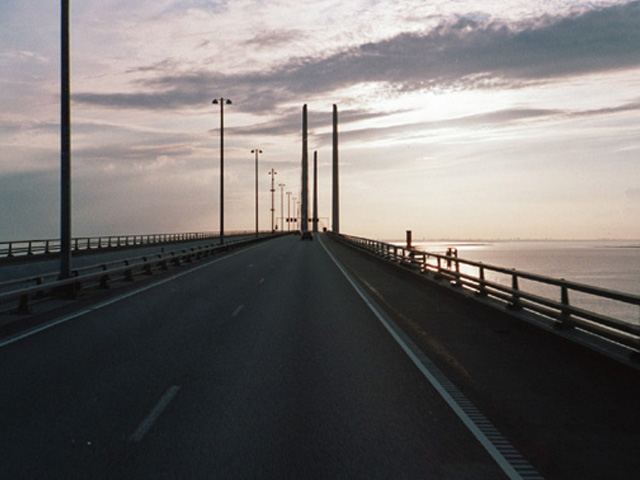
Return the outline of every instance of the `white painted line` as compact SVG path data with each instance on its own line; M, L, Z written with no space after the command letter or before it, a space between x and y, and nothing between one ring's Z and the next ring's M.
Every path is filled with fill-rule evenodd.
M48 323L33 328L0 341L0 348L4 347L61 324L80 317L148 290L172 281L207 267L258 247L264 244L257 244L240 251L226 255L222 257L179 273L132 291L118 296L106 301L93 305L85 310L55 319Z
M499 431L494 427L480 427L470 417L479 413L477 409L430 360L375 303L366 292L352 277L327 248L320 238L320 244L331 259L364 302L419 370L435 389L473 435L491 456L510 480L524 480L519 470L524 470L521 465L512 465L502 452L510 452L515 449L510 444L503 447L494 444L487 436L488 431L495 432ZM540 479L544 478L527 462L526 475L538 475L534 478Z
M153 426L157 419L182 387L174 385L168 389L155 406L135 431L130 438L130 441L136 443L140 442L152 426Z
M234 312L233 311L232 317L236 317L244 307L244 305L239 305Z

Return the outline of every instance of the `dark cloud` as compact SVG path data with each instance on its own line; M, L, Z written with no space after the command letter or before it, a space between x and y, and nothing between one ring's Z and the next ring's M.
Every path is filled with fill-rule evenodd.
M301 109L290 109L280 115L274 120L270 120L265 122L244 127L235 127L228 130L235 135L276 135L299 134L301 130L302 113ZM379 118L380 114L362 110L356 109L352 110L339 111L339 121L341 126L354 122L374 118ZM331 127L333 120L333 115L331 111L314 111L311 105L309 116L309 126L310 130Z
M640 110L640 101L636 101L617 106L604 108L587 110L572 112L568 113L568 115L573 116L595 116L620 113L632 111L636 111Z
M387 40L365 44L322 58L298 58L265 72L225 75L219 72L199 71L181 75L169 73L139 83L140 92L115 94L81 93L73 97L77 102L124 108L153 109L173 109L199 106L207 102L207 97L223 92L235 101L238 109L257 113L273 111L278 105L302 99L307 95L328 94L341 88L365 82L383 82L400 91L410 91L431 88L476 88L515 87L533 82L543 82L568 76L640 66L640 1L579 13L562 18L547 17L524 23L509 25L478 19L462 18L450 23L445 23L425 34L402 34ZM269 34L270 42L284 42L293 32ZM161 64L146 69L162 71Z
M506 109L488 113L467 116L444 120L424 122L406 123L393 126L350 130L340 133L341 142L369 140L373 138L380 140L385 138L396 137L411 138L417 136L423 137L431 131L439 129L461 127L460 126L481 128L498 125L503 125L513 122L536 119L565 114L564 111L549 109ZM331 139L331 132L320 136L321 142L328 143Z
M257 35L250 39L243 42L243 45L255 48L262 48L266 47L270 48L289 43L303 36L303 32L296 30L282 30L284 31L267 32Z

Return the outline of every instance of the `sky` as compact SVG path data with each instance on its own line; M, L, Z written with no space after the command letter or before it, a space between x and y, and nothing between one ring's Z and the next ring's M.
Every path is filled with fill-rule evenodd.
M405 230L412 230L414 239L640 239L640 1L497 0L310 0L71 0L72 182L73 236L206 231L219 230L220 107L211 103L214 98L229 98L234 103L225 107L225 231L255 229L255 182L253 149L259 148L259 228L271 229L270 169L276 169L275 215L287 214L287 195L300 199L302 105L309 104L309 159L318 151L320 226L331 226L331 105L339 108L341 232L379 239L403 238ZM58 237L60 215L60 2L52 0L3 0L0 10L0 241Z

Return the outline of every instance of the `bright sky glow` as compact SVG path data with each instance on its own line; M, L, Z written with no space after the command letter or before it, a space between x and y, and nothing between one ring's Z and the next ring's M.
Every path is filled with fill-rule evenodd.
M73 235L217 230L219 205L219 107L210 104L213 98L231 98L234 104L225 109L225 159L226 229L251 230L254 224L253 148L260 148L260 227L270 228L270 168L278 170L277 181L299 198L302 104L309 104L310 158L319 151L320 218L330 226L331 104L339 104L342 226L343 232L385 239L400 238L411 228L415 238L484 239L509 238L640 238L640 1L525 0L521 1L320 0L137 0L72 0L72 89ZM57 236L59 217L59 126L60 2L53 0L3 0L0 19L0 240ZM275 212L280 215L280 193L278 189Z

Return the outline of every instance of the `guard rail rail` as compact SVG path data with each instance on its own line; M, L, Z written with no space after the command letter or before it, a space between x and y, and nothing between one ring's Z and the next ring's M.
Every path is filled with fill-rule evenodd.
M355 236L333 234L337 239L390 261L400 264L438 281L447 281L453 286L473 292L478 296L496 300L511 310L525 310L544 317L552 321L553 328L564 329L578 328L605 339L626 346L630 359L640 362L640 325L634 323L570 304L570 297L574 294L588 295L625 304L640 309L640 296L606 289L569 281L459 258L451 255L438 254ZM525 280L529 283L550 286L556 289L556 299L526 290L521 287L521 280ZM488 273L506 275L510 281L506 285L487 278Z

